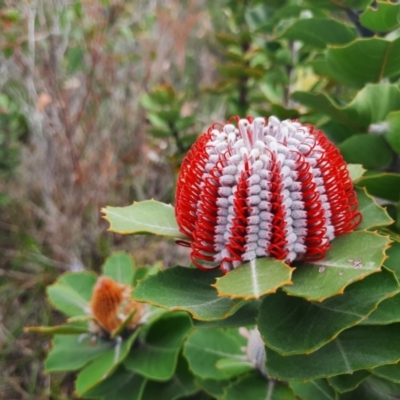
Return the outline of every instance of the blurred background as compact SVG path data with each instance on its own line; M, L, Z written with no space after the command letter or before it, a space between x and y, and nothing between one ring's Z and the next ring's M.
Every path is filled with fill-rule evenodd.
M357 10L329 7L329 1L248 0L0 0L0 399L73 399L71 374L44 375L42 364L50 341L42 336L23 333L23 326L56 324L60 317L45 303L45 288L64 272L86 269L99 271L103 261L113 250L122 249L129 251L140 266L162 262L164 267L187 261L187 254L173 243L145 237L130 238L107 232L107 223L102 219L101 208L107 205L122 206L150 198L173 204L175 182L181 159L195 139L214 122L223 122L231 115L275 115L281 118L296 118L323 126L329 135L339 126L323 113L306 108L290 96L296 91L326 92L345 105L357 92L357 88L344 84L330 71L319 69L318 59L329 43L346 43L358 36L367 37L374 34L359 24ZM332 15L349 26L334 38L299 37L290 22L311 16L325 18ZM383 169L393 166L397 159L389 145L374 141L373 148L381 147L384 155L374 168ZM344 133L361 132L350 125L331 137L339 143L345 139ZM376 162L367 156L364 164Z

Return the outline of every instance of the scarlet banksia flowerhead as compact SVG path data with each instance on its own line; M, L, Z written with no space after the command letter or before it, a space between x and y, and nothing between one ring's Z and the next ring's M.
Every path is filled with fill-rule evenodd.
M326 252L330 247L330 241L339 235L352 231L361 222L361 215L357 210L357 198L344 161L339 151L321 131L295 121L280 121L272 115L269 119L248 117L244 120L234 116L225 125L215 124L199 137L184 159L178 179L176 197L176 216L180 231L191 239L191 260L200 269L212 269L220 267L225 273L245 262L261 257L273 257L290 263L295 260L315 260L324 258Z
M90 304L91 312L96 321L106 333L111 333L121 325L129 316L133 314L132 318L127 325L127 328L133 328L139 325L144 315L144 305L140 303L135 302L130 296L132 290L129 286L121 284L108 277L102 276L98 280L94 288Z

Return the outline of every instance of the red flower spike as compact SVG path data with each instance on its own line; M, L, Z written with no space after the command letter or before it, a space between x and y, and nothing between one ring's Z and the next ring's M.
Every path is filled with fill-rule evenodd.
M248 117L244 120L236 116L230 118L226 125L214 124L198 139L184 159L178 179L175 212L180 231L191 239L190 243L180 243L192 247L191 260L200 269L208 270L220 267L225 273L245 262L261 257L273 257L290 263L296 260L316 260L324 258L330 242L335 237L351 231L361 222L361 215L357 210L357 198L344 161L339 151L321 132L308 125L303 125L296 121L279 121L275 116L268 119Z

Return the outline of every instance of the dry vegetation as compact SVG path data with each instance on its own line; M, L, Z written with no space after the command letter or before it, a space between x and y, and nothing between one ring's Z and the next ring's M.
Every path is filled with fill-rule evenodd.
M0 399L72 399L71 379L67 376L45 376L42 372L42 362L49 342L41 337L22 334L23 326L56 323L58 316L51 312L44 298L45 287L65 271L88 269L98 270L102 262L112 249L125 248L133 254L137 263L148 265L160 260L168 267L176 258L177 247L142 238L134 241L105 232L107 226L99 210L106 205L125 205L148 197L172 202L175 172L169 160L179 157L175 141L169 137L155 138L147 133L148 125L146 111L140 104L141 95L160 85L174 88L175 92L194 100L183 102L182 114L198 114L198 121L192 131L201 130L207 113L212 112L215 118L222 118L224 107L215 108L200 96L202 86L214 84L214 58L207 43L212 39L211 31L212 25L206 0L151 0L147 1L99 0L2 0L0 4L1 30L5 33L0 40L0 92L19 109L20 116L27 124L27 134L17 144L20 157L19 165L3 174L0 189L6 200L0 207L0 387Z

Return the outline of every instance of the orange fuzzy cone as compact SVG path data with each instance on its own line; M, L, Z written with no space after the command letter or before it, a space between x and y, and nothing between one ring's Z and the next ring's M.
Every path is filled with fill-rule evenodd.
M91 301L91 308L93 316L104 329L106 331L110 333L120 326L131 312L136 308L137 310L127 327L133 327L139 324L142 316L142 304L134 302L130 297L131 288L125 285L117 283L113 279L103 276L100 277L95 285Z

